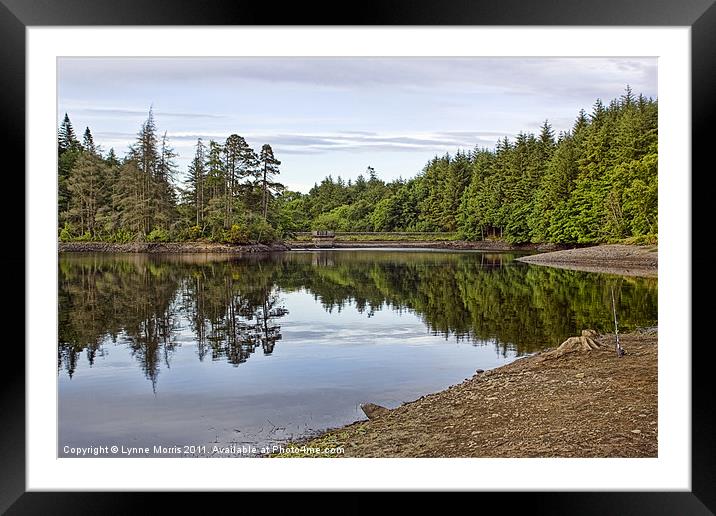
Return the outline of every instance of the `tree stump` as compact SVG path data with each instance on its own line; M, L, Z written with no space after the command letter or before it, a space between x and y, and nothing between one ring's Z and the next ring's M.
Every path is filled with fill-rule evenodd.
M603 345L594 340L599 334L594 330L582 330L582 335L577 337L571 337L566 340L557 348L543 354L546 357L558 357L568 353L590 351L603 348Z
M367 403L365 404L361 404L360 406L362 410L369 419L374 419L388 413L390 411L385 407L371 403Z

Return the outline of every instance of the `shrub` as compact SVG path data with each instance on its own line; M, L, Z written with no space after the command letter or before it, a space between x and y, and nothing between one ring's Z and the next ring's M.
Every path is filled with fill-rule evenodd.
M162 228L155 228L147 235L145 240L148 242L166 242L170 241L170 236L168 231Z
M60 231L59 238L61 242L68 242L72 240L73 239L72 234L72 228L71 224L67 223L66 222L64 226Z
M108 240L112 242L121 243L128 243L134 240L134 236L128 229L120 228L110 236Z
M249 233L247 228L243 225L233 224L229 230L225 230L222 240L225 243L236 245L241 244L245 244L249 242Z
M249 224L248 228L249 240L253 242L266 243L270 243L278 240L278 235L275 229L266 221L261 218L256 218Z
M189 240L197 240L203 237L203 229L200 225L195 225L190 227L182 232L184 239Z

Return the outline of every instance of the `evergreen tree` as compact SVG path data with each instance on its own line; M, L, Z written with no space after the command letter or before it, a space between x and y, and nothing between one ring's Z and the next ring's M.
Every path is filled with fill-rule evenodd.
M85 152L92 154L96 154L98 153L89 127L86 127L83 136L83 140L82 147Z
M67 181L71 170L74 166L81 150L80 144L76 137L72 124L67 113L65 113L63 120L58 130L58 212L62 222L63 213L66 213L68 209L69 195L67 188Z
M178 155L170 144L165 131L159 146L159 151L154 180L153 210L154 224L160 227L169 227L176 217L176 193L173 184L174 177L177 168L175 159Z
M97 236L99 228L97 224L97 218L100 208L109 202L106 192L106 185L105 185L107 168L104 162L95 155L87 152L80 155L70 173L67 183L67 187L70 198L69 208L65 220L76 226L82 236L87 232L93 237Z
M142 212L144 216L142 226L144 234L148 234L152 229L157 215L156 210L159 203L157 197L159 193L156 184L159 158L156 125L151 107L147 119L143 124L137 136L136 142L131 146L128 158L133 161L141 174L141 185L139 197L144 208Z
M74 132L71 122L67 113L65 113L63 120L58 131L58 150L60 155L66 151L71 150L78 150L80 146L79 142Z
M227 229L233 221L234 202L238 192L238 187L243 174L242 161L244 149L248 146L243 138L236 134L232 134L226 140L224 146L225 186L225 217L224 224Z
M282 184L273 181L273 176L280 174L278 166L282 163L274 156L271 146L265 143L262 147L259 159L262 173L261 185L262 195L262 212L264 220L267 220L270 196L274 193L281 192L284 188Z
M135 239L142 239L147 233L147 221L150 217L151 211L151 206L146 195L146 175L134 159L126 159L118 171L118 176L112 200L114 208L114 217L116 226L129 233Z
M120 164L119 158L117 156L114 150L114 148L110 148L105 159L105 163L106 162L108 166L119 166Z
M195 155L189 167L189 176L187 182L189 195L194 208L195 220L196 226L201 226L203 221L205 205L205 187L204 185L206 177L206 148L200 137L196 145Z
M206 196L206 219L211 229L212 236L218 237L223 229L228 228L228 222L225 217L226 209L225 203L226 199L225 189L227 185L225 175L223 155L223 147L214 140L210 140L208 146L206 166L206 178L204 184L204 188Z

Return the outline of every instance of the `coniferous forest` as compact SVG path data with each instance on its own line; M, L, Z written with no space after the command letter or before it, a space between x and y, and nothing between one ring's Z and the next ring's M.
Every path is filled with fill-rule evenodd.
M198 140L188 169L181 172L176 164L177 155L165 133L160 130L151 110L127 153L120 158L113 148L106 151L95 145L90 127L79 138L66 114L58 131L58 185L59 237L61 241L154 242L205 240L235 244L274 241L290 237L297 232L321 229L351 232L447 232L467 241L498 237L508 242L594 243L623 241L654 242L657 238L658 101L634 94L628 86L622 96L605 104L598 99L589 113L580 110L570 131L557 134L546 120L538 134L522 132L513 140L501 139L494 149L477 148L434 157L413 178L385 182L371 166L354 181L328 176L306 194L287 190L279 181L281 162L269 143L255 151L239 134L230 134L224 142Z

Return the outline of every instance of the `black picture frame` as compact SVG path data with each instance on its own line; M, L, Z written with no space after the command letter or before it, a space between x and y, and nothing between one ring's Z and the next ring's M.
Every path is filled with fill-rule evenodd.
M692 163L704 163L714 140L713 110L716 97L716 0L455 0L436 2L425 0L366 1L338 6L335 2L297 2L278 5L240 0L231 2L184 0L0 0L0 105L3 145L6 149L25 149L25 30L27 26L146 25L458 25L691 26L692 114ZM510 500L529 503L533 512L596 514L712 514L716 509L716 475L712 391L711 341L698 341L689 335L680 343L669 343L676 351L692 345L692 488L691 492L545 493L510 493ZM0 446L0 512L11 514L82 514L123 513L146 510L148 494L53 492L25 492L25 356L13 358L1 377L0 404L2 440ZM27 275L24 246L18 245L0 258L8 271L23 269ZM15 220L24 210L24 196L17 196L18 207L5 200L1 204L5 220ZM19 190L24 192L24 152L13 152L18 161L12 170ZM692 189L693 206L708 205L707 190ZM346 512L363 506L352 493L339 502ZM692 271L706 266L706 256L692 256ZM710 305L693 303L694 322ZM10 273L19 284L8 287L14 292L25 291L18 274ZM172 499L184 504L190 493L172 493ZM15 302L17 312L32 307ZM24 313L5 317L16 322ZM504 496L498 493L484 493L484 497ZM214 493L212 505L222 502ZM5 179L11 170L5 167Z

